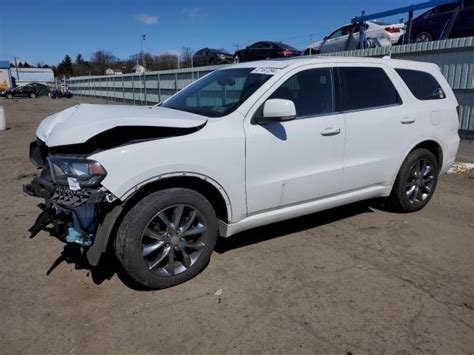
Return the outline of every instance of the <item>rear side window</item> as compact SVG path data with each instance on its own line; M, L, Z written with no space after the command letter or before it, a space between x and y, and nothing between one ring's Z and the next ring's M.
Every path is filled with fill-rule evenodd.
M443 90L438 82L431 74L424 72L414 70L400 69L396 69L396 71L400 76L415 97L420 100L431 100L444 99L446 96Z
M328 114L334 112L333 91L331 69L326 68L324 69L310 69L297 73L284 82L270 97L270 99L284 99L293 101L297 112L297 117L304 117Z
M401 104L401 100L396 89L390 79L382 68L352 67L342 67L338 69L341 91L341 103L344 111L358 110L374 108Z

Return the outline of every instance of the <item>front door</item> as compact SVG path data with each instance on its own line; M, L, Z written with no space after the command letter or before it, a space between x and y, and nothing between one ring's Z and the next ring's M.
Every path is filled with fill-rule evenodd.
M251 123L251 117L247 117L245 122L246 142L246 181L248 213L251 214L310 201L339 193L341 187L344 141L343 115L335 113L332 70L328 68L313 68L287 74L274 89L263 97L259 107L253 116L261 114L263 104L267 99L278 98L292 100L295 104L297 115L296 120L260 125Z

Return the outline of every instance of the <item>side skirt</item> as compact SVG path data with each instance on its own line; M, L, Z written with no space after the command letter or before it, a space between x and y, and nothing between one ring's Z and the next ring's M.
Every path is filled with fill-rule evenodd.
M352 191L346 193L323 198L303 203L304 204L293 205L273 210L267 211L254 215L248 217L238 222L229 224L219 221L219 232L221 237L229 237L243 231L265 225L302 216L348 204L355 202L382 196L387 196L390 192L391 187L383 186L378 185Z

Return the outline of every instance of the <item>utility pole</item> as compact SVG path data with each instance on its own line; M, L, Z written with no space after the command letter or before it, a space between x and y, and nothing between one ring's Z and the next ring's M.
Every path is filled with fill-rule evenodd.
M141 36L141 54L142 64L145 69L146 69L146 65L144 53L144 42L146 38L146 36L147 35L143 34ZM138 64L138 60L137 58L137 62Z

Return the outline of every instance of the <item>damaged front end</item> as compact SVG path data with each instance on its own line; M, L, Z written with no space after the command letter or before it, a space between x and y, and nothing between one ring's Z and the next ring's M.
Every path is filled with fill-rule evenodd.
M34 165L41 169L40 175L33 178L32 182L23 187L25 193L32 196L43 198L44 202L38 206L43 210L30 230L32 237L50 225L54 226L49 231L65 243L77 243L88 253L95 240L98 231L104 228L104 222L112 211L117 210L117 198L100 184L107 174L106 170L98 162L77 154L63 154L59 150L50 149L39 140L30 144L30 158ZM105 250L105 245L98 245L93 257L88 257L90 264L96 265L101 255Z

